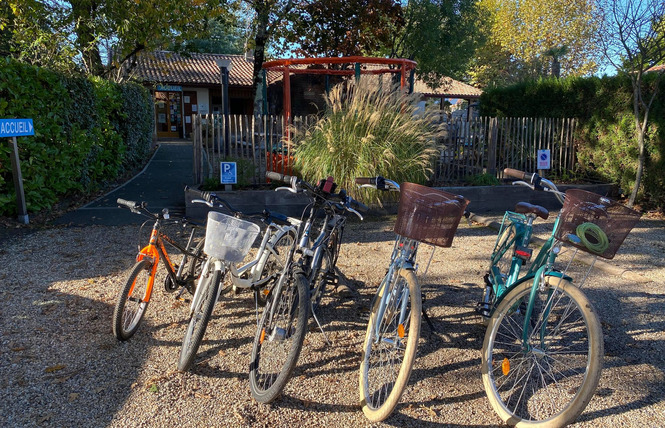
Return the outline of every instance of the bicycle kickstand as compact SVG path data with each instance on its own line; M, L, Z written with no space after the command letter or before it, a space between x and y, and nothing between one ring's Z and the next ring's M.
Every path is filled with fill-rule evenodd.
M310 302L310 307L312 314L313 317L326 342L329 346L332 346L332 344L329 340L316 315L315 310L314 312L313 302Z

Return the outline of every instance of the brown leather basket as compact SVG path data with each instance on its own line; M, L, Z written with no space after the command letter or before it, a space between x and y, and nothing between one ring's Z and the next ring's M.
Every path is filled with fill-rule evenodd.
M628 234L639 220L641 216L640 213L606 197L590 192L578 189L567 189L558 229L555 234L556 238L584 251L608 259L612 259ZM576 235L582 240L578 243L570 239L569 234Z
M440 190L412 183L403 183L400 187L400 199L397 219L394 231L399 235L422 242L441 247L450 247L460 220L469 201L460 195L456 195Z

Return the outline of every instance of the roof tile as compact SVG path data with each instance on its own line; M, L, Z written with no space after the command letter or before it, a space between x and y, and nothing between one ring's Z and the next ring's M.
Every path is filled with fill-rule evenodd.
M229 76L229 86L252 86L253 60L248 60L242 55L215 54L201 53L192 53L185 55L167 51L155 51L139 55L137 60L136 75L140 81L156 83L211 85L220 84L220 70L216 63L216 59L230 59L232 64Z

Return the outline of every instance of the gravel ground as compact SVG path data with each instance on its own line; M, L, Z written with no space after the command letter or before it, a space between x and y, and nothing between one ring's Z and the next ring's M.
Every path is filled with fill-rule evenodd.
M250 293L228 296L218 304L192 371L183 375L174 370L185 328L186 307L161 290L163 269L144 322L135 337L126 343L118 343L111 333L112 306L134 260L137 227L96 227L43 230L5 240L0 251L0 385L0 426L301 426L368 426L358 404L358 369L369 304L388 262L392 244L391 221L351 223L337 264L356 296L350 299L326 297L319 315L332 346L328 345L312 321L297 369L283 396L270 405L257 404L250 397L247 372L256 317ZM489 227L461 225L452 248L436 250L428 275L421 279L426 309L434 328L424 322L412 379L395 413L382 426L494 426L500 424L484 393L480 376L480 352L484 331L472 309L480 296L482 278L496 235ZM597 268L583 287L600 314L605 336L605 367L597 392L576 426L661 426L665 421L665 261L665 221L643 219L633 231L611 264L636 271L651 282L636 282L606 274Z

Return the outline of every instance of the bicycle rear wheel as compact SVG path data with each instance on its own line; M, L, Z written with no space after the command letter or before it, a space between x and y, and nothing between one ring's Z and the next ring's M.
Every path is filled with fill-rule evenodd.
M400 269L392 275L376 297L371 313L366 333L360 370L360 396L362 408L365 415L372 422L382 421L390 415L398 403L410 377L419 338L421 319L421 295L419 285L413 270ZM388 292L386 306L382 306L382 297Z
M277 286L269 297L268 302L265 307L255 336L252 350L249 375L251 393L255 400L264 403L268 403L274 400L282 391L289 379L298 359L306 332L307 322L309 314L309 291L306 278L300 273L289 273L285 279L282 287Z
M490 320L483 344L481 371L485 390L493 408L507 424L517 426L563 426L573 421L584 409L593 395L598 383L602 369L603 339L600 323L595 311L582 291L567 281L554 277L545 277L546 287L538 287L532 314L527 320L526 345L523 340L527 306L532 287L531 282L522 283L508 293L498 306Z
M216 301L219 286L221 281L222 271L215 269L212 273L203 278L200 287L202 287L200 300L194 302L195 306L184 337L177 367L178 371L184 372L189 369L195 357L204 335Z
M153 274L152 269L153 265L147 260L143 259L135 264L131 272L127 281L120 294L114 309L113 320L113 333L118 340L125 341L131 338L136 332L148 306L151 292L148 285Z

